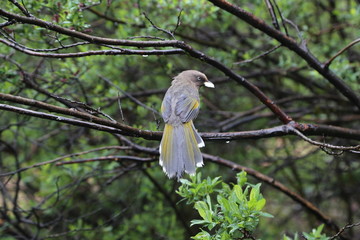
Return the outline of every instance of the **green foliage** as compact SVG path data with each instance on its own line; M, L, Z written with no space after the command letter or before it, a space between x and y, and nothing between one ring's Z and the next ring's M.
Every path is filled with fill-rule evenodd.
M323 235L322 233L324 226L324 224L323 224L318 227L319 228L314 229L309 233L303 232L302 235L304 239L309 240L328 240L331 238L327 237L324 233ZM285 235L283 238L283 240L300 240L299 235L296 233L293 238L291 238Z
M260 192L260 184L252 185L247 182L246 172L237 173L237 182L231 186L221 181L219 176L213 179L209 178L202 180L200 173L190 178L191 180L181 179L182 184L177 192L181 196L187 201L187 204L194 204L194 207L202 218L201 220L192 220L190 225L202 225L208 229L208 232L202 228L200 233L193 237L193 239L218 239L220 240L242 238L252 235L255 231L261 217L271 217L273 216L265 212L261 211L265 205L266 201Z

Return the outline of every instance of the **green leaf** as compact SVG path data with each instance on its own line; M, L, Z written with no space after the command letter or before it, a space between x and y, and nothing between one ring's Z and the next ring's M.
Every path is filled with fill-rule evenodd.
M198 220L194 219L193 221L192 219L190 226L197 225L201 225L206 224L209 222L205 220Z
M211 236L210 233L207 232L203 230L202 231L193 237L192 238L192 239L199 240L211 240Z
M197 203L196 201L194 208L198 211L200 215L205 221L210 222L212 221L212 215L206 202L202 201L198 201Z
M272 218L274 218L274 216L268 213L264 212L259 212L259 215L263 217Z
M235 185L233 189L235 193L237 198L239 199L237 200L243 201L243 192L241 186L237 185Z
M255 210L259 211L262 210L266 203L266 201L263 197L262 199L258 200L255 205Z
M220 205L225 211L229 211L231 210L230 205L228 200L223 197L219 195L218 194L217 200Z

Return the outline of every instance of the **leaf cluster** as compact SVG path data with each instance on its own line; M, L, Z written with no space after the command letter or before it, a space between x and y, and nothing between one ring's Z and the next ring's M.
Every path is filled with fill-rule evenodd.
M177 193L185 199L186 199L188 204L194 204L194 207L198 212L202 219L198 220L192 220L190 225L201 225L204 227L193 239L217 239L221 240L232 239L241 239L252 238L252 234L254 233L259 222L260 217L273 217L270 214L262 211L265 205L266 201L260 192L261 183L254 185L247 182L246 172L241 172L236 175L236 184L230 185L224 182L218 177L213 179L209 178L201 180L201 173L191 177L190 180L182 179L181 184Z
M313 230L309 233L304 232L302 233L303 237L307 240L329 240L330 238L326 236L326 235L322 233L324 226L324 224L321 225L315 229L311 229ZM293 238L291 238L285 235L283 239L284 240L298 240L300 239L299 234L296 233Z

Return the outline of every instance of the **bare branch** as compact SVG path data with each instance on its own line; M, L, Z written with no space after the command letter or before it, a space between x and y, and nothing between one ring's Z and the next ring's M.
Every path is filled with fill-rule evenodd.
M309 143L313 145L318 146L322 148L327 148L331 149L344 151L355 150L360 150L360 145L352 146L340 146L324 143L318 142L311 139L307 137L298 130L293 127L292 128L291 122L288 126L290 131L292 131L302 138L304 140Z
M273 0L275 6L280 16L283 27L285 31L285 33L288 37L289 36L287 28L285 24L284 18L281 11L280 10L280 9L277 3L276 4L276 0Z
M172 38L175 39L175 38L174 34L170 31L159 27L153 23L153 21L149 18L145 12L143 12L144 17L148 20L153 27L154 28L162 32L163 32L168 35Z
M249 63L261 58L267 55L268 55L276 50L282 46L281 44L276 46L275 46L261 54L250 59L245 60L233 63L236 64L240 64Z
M56 58L70 58L83 57L97 55L138 55L142 56L155 55L167 55L180 54L184 54L184 51L181 49L157 50L134 50L130 49L108 50L94 50L85 52L67 53L43 53L45 52L49 52L49 50L43 50L39 52L32 50L25 49L9 41L4 39L0 39L0 43L1 42L17 50L26 54L39 57ZM66 48L64 46L62 49Z
M335 235L330 238L330 240L332 240L340 236L345 230L355 227L360 226L360 222L356 222L358 223L350 224L349 224L341 228Z
M90 162L105 161L121 161L125 160L141 162L148 162L156 160L152 158L144 158L132 156L105 156L101 157L92 158L75 160L60 162L56 163L56 166L59 166L69 164L78 164Z
M277 20L276 13L275 13L273 5L271 1L269 0L265 0L265 2L269 12L272 19L272 23L274 27L278 30L280 30L280 28L279 24Z
M7 0L9 1L15 5L24 15L28 17L32 17L32 16L26 8L26 7L20 4L15 0Z
M10 20L6 22L0 24L0 29L13 24L17 22L14 20Z
M88 8L85 9L91 12L99 17L100 17L109 21L114 22L112 23L123 24L128 24L127 22L122 20L111 17L101 13L100 12L88 7ZM133 27L135 27L142 28L146 26L142 24L141 25L135 24L134 24L129 24Z
M118 99L118 105L120 112L122 122L125 122L125 120L121 105L121 100L119 99L121 99L118 91L118 96L117 101Z
M183 11L183 9L181 9L179 13L177 18L177 22L175 27L173 31L172 32L175 36L176 31L181 24L181 15Z
M333 60L339 56L344 52L349 49L356 44L360 42L360 38L357 39L353 41L343 48L332 57L324 63L324 67L327 68L329 67Z

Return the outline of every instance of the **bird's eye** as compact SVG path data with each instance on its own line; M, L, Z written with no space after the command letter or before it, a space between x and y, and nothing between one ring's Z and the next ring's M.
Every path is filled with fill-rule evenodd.
M198 76L197 79L198 81L202 81L202 78Z

